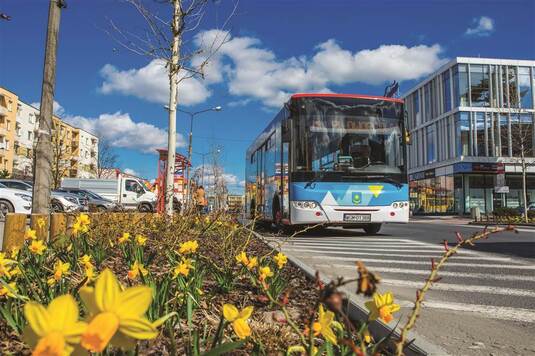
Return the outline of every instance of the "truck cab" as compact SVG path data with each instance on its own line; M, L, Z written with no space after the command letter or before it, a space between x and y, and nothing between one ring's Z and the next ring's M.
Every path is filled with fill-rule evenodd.
M149 212L154 210L154 204L156 200L156 195L152 192L148 191L140 181L134 178L123 178L121 183L121 189L119 202L127 209L137 209L143 212Z

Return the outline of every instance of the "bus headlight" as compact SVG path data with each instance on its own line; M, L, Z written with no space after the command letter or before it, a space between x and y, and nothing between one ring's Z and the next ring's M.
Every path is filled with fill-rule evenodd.
M408 207L409 203L405 201L400 201L402 202L394 202L391 204L392 208L395 208L393 209Z
M292 206L293 204L294 208L305 209L315 209L319 206L318 205L315 201L292 201Z

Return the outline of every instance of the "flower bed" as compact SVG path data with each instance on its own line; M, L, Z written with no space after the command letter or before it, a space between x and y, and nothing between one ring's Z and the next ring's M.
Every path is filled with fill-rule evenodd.
M57 355L99 353L105 355L119 355L126 351L135 355L187 354L192 355L245 354L373 355L394 353L393 345L388 339L374 340L368 331L368 324L378 318L389 324L399 309L391 293L379 294L376 289L379 278L358 262L353 280L338 279L326 285L319 280L307 280L301 271L288 264L287 257L254 238L250 230L237 224L225 216L195 217L176 217L172 220L156 215L104 214L91 217L83 214L76 218L68 234L48 243L38 240L33 230L27 230L24 245L19 249L0 253L0 350L5 354ZM444 256L436 265L433 260L426 285L418 292L413 312L403 328L395 351L401 355L407 343L405 334L414 324L426 291L437 279L438 270L456 250L501 229L489 230L465 240L458 234L458 245L449 249L446 243ZM350 282L358 282L357 294L368 296L368 320L351 321L344 312L345 297L337 288Z

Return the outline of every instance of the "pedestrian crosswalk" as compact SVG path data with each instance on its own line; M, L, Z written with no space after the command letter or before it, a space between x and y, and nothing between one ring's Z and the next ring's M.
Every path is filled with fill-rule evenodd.
M381 278L381 289L393 291L403 307L411 307L416 290L422 287L425 279L430 273L432 257L437 261L444 251L444 246L403 238L391 238L380 236L346 236L331 236L321 237L315 236L294 237L290 240L283 237L268 237L268 241L290 256L331 278L341 276L348 278L355 278L357 274L355 264L357 260L364 262L369 270L379 274ZM535 323L535 264L515 258L464 249L452 258L439 273L441 280L433 286L424 303L427 308L456 312L475 313L481 317L527 323Z

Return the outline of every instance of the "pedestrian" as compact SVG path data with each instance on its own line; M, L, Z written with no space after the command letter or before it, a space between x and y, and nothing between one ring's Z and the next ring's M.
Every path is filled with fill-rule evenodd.
M202 185L200 185L195 192L196 204L198 213L202 213L207 204L207 201L205 195L205 191Z

